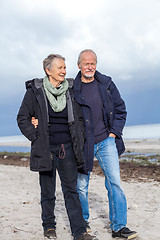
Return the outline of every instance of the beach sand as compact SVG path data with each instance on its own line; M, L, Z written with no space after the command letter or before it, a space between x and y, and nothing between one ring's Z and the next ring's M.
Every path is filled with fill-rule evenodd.
M41 223L41 217L40 194L38 174L30 171L28 166L26 167L3 165L0 165L0 204L1 208L0 215L0 240L37 240L44 239ZM150 179L141 182L131 179L122 182L122 188L123 188L127 199L128 209L128 222L127 226L131 229L137 231L139 236L138 239L143 240L155 240L160 239L159 234L160 212L160 182L154 181ZM92 173L90 182L89 191L90 215L90 223L92 230L92 234L97 236L99 240L112 240L109 224L108 202L107 195L104 185L104 175ZM59 177L57 175L56 207L55 212L57 224L57 240L71 240L72 238L70 232L69 222L67 217L60 185ZM158 140L156 149L154 151L158 152ZM144 151L144 146L138 150ZM143 146L147 141L143 141ZM132 150L128 146L127 150ZM137 151L135 146L134 149Z
M133 152L148 153L160 153L160 139L134 139L130 140L128 139L124 139L126 150L127 151Z

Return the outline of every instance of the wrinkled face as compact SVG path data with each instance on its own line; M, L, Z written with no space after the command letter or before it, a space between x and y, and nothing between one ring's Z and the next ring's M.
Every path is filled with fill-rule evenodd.
M87 51L87 52L82 53L81 56L80 63L78 65L79 69L81 69L82 81L84 80L85 82L85 80L92 81L94 80L94 75L96 70L96 66L97 62L96 61L96 57L94 53L92 52Z
M53 84L60 83L64 80L66 73L66 66L64 60L60 59L59 60L58 58L54 60L53 63L53 64L50 70L48 69L46 69L46 71L49 77L50 82Z

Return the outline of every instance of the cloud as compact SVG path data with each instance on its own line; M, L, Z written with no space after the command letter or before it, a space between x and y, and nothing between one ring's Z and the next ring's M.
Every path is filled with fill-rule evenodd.
M56 51L66 56L69 61L69 66L74 66L72 59L75 60L80 50L86 48L93 48L97 53L99 59L100 67L105 70L106 66L110 71L124 72L126 76L128 73L145 66L148 68L150 64L156 66L159 64L160 56L160 48L159 44L160 38L159 27L160 23L160 19L158 10L160 5L159 1L154 0L149 3L143 0L139 1L130 1L124 0L120 1L108 1L102 0L98 1L83 1L79 2L72 0L67 1L37 0L30 1L26 0L21 0L11 1L7 0L2 4L1 11L1 16L2 36L0 42L2 49L1 55L4 61L8 57L14 61L16 66L19 64L23 74L28 71L28 66L32 65L37 69L36 73L40 68L38 65L47 54L52 51ZM3 64L4 69L6 64Z
M0 99L1 104L10 105L10 101L17 106L17 101L20 101L25 91L24 82L35 77L43 77L44 75L42 64L43 59L50 53L59 53L66 57L67 73L67 77L74 77L78 70L76 62L80 51L87 48L91 48L97 53L98 59L98 64L97 69L103 73L111 76L120 89L125 89L128 93L148 90L160 89L160 69L159 65L160 59L160 18L159 14L160 4L160 0L145 1L147 0L120 0L101 0L97 1L91 0L83 0L79 1L71 0L13 0L0 1L0 27L1 31L0 44L0 74L1 78Z
M50 7L51 1L30 1L12 1L6 0L1 6L0 22L1 28L1 33L0 43L1 47L0 54L0 60L1 68L0 72L2 81L1 82L1 86L3 86L3 90L1 96L1 98L5 97L5 93L4 89L8 89L8 84L10 84L10 90L15 88L15 92L11 90L11 95L16 95L16 91L21 90L17 85L16 90L15 85L21 84L22 79L32 78L43 74L42 65L42 60L51 52L62 52L65 47L65 40L71 37L72 34L71 27L75 24L71 21L65 21L62 15L58 13L54 7L52 1L52 7Z
M94 41L99 43L101 51L103 62L107 62L109 68L121 71L133 71L142 67L146 66L147 68L152 65L157 66L159 62L160 58L160 47L158 43L160 40L160 31L159 33L160 20L158 7L160 7L160 3L158 1L154 1L149 4L145 1L122 1L118 4L115 4L116 1L112 1L107 12L104 7L100 12L101 24L100 26L100 20L96 21L96 18L92 26L92 32L96 32L95 36Z

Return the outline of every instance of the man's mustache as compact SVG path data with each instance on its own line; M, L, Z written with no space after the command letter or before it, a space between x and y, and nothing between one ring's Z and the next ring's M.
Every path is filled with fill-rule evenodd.
M87 70L84 72L94 72L94 70L92 69L91 70Z

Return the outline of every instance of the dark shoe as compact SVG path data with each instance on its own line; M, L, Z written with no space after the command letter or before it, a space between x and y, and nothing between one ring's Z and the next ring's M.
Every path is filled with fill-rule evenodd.
M46 237L50 239L56 239L57 237L56 232L54 228L50 228L52 229L44 230L44 237Z
M86 232L86 233L81 234L77 240L95 240L95 238L96 237L92 236Z
M138 236L136 231L132 231L128 228L125 227L121 229L117 232L113 231L112 232L112 237L114 238L119 237L120 238L124 238L129 240L130 239L136 238Z
M85 226L88 233L91 232L91 228L89 224L89 222L85 221Z

